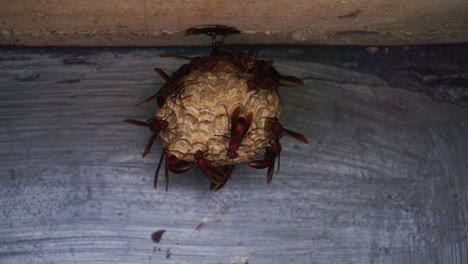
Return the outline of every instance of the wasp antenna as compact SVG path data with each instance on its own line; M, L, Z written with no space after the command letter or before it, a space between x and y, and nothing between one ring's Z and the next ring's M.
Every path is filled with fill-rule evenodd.
M163 149L163 151L161 155L160 160L155 173L154 182L154 189L157 189L158 181L158 177L160 169L163 159L165 155L165 149Z
M167 159L165 162L165 174L166 190L165 188L166 192L168 192L169 180L169 171L167 165Z
M142 155L144 157L149 153L152 146L154 142L158 137L158 133L154 132L156 133L153 133L148 141L144 151Z

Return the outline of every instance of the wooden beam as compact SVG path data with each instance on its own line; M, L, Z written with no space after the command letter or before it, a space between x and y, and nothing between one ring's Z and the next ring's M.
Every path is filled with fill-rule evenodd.
M452 43L468 42L468 0L435 0L393 1L381 0L367 1L363 0L279 1L281 0L244 2L226 0L212 1L171 1L101 0L64 1L58 0L8 0L0 2L0 45L79 45L92 46L97 45L114 46L205 45L210 42L204 37L183 37L183 30L196 25L211 24L224 24L237 27L245 33L228 39L233 43L257 44L259 43L274 44L381 45Z

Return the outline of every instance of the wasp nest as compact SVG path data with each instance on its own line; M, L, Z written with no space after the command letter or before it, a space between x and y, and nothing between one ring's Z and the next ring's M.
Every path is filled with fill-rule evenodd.
M190 59L190 63L185 64L169 76L162 70L156 67L155 71L166 81L157 94L144 101L148 102L153 99L157 99L158 109L152 118L145 122L134 120L126 120L126 122L141 126L148 126L153 133L144 151L144 156L148 153L155 139L163 140L163 151L155 178L155 188L157 184L157 178L163 159L167 187L169 172L178 173L186 172L192 166L198 166L207 176L211 182L210 189L217 190L224 186L234 168L234 164L249 161L249 166L259 169L268 168L267 181L271 182L276 158L280 155L281 149L280 138L287 134L307 143L307 139L302 135L286 129L279 123L278 118L281 111L281 104L277 90L278 86L294 86L303 82L296 77L280 75L273 67L273 61L259 60L252 57L252 50L248 53L237 53L229 49L225 52L215 48L211 55L193 58L167 54L161 56ZM263 159L251 160L257 155L263 153Z

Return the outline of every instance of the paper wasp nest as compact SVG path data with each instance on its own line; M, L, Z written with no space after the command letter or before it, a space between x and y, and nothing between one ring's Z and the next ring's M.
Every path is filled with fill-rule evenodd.
M155 95L142 102L146 103L156 99L158 107L154 116L146 121L141 121L129 119L124 121L135 125L148 127L153 132L142 156L147 154L155 140L162 139L163 149L160 161L156 171L154 186L157 186L159 172L163 163L167 189L170 173L184 173L195 165L206 175L211 183L210 190L220 190L230 177L236 164L248 161L248 165L257 169L267 169L267 182L271 183L276 159L280 157L281 149L280 139L287 134L307 144L307 139L302 135L285 128L280 124L278 118L281 111L281 104L277 90L279 86L293 87L303 83L297 77L280 75L274 68L271 60L258 60L252 56L253 50L246 53L238 53L231 49L215 45L210 55L192 58L176 55L165 54L160 56L191 60L169 76L161 68L154 69L166 82ZM204 27L200 32L210 35L214 34L219 28L210 28L208 32ZM224 31L231 28L220 28Z
M172 100L168 97L163 107L156 111L155 117L159 119L166 119L170 125L164 133L160 133L164 148L179 159L190 161L195 161L194 156L198 150L206 151L206 158L215 166L227 165L244 162L250 159L263 148L269 144L270 136L265 127L266 117L278 117L281 107L277 91L261 90L249 91L247 81L253 78L254 74L244 72L227 57L220 55L213 58L214 67L209 70L197 69L181 79L179 84L183 86L183 94ZM232 160L226 154L229 147L231 130L231 115L237 107L240 107L239 117L247 118L250 112L253 118L249 129L237 151L238 157Z

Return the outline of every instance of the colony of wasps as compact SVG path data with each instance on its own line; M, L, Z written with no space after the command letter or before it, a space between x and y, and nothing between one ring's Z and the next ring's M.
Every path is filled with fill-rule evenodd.
M143 156L148 154L154 142L159 139L163 141L163 149L154 179L154 188L158 183L158 175L163 163L167 190L169 181L169 173L181 174L186 172L195 165L207 176L210 182L210 190L219 190L225 185L234 169L236 164L246 162L251 167L257 169L267 169L267 184L272 181L275 165L280 168L280 156L282 148L280 139L287 135L307 144L308 140L305 136L283 127L278 118L281 110L278 87L293 87L303 84L302 80L294 76L282 75L273 67L273 61L254 58L254 49L240 53L216 41L216 35L227 35L240 32L233 28L222 26L206 26L187 30L186 34L208 34L214 39L211 54L194 58L170 54L163 54L159 56L186 60L190 61L169 75L159 68L154 71L166 82L156 94L138 104L146 103L156 100L158 108L154 116L146 121L127 119L125 122L135 125L149 128L152 134L146 145Z

